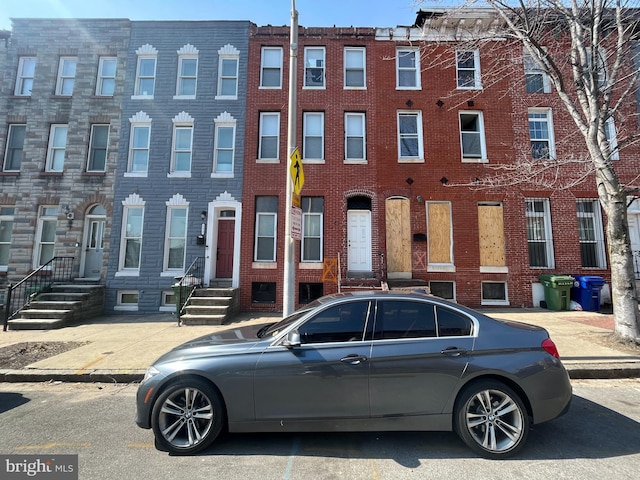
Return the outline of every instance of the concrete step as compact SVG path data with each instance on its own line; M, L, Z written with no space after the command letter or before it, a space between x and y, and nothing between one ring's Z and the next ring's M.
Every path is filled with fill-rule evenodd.
M229 305L233 297L222 297L206 296L202 297L198 296L191 296L191 305L198 306L222 306Z
M203 316L211 316L226 315L229 310L229 305L190 305L186 307L186 313L189 314Z
M29 308L21 311L21 318L26 319L34 320L45 319L49 318L54 319L63 318L73 310L67 309L41 309Z
M227 297L231 298L235 293L238 289L230 288L199 288L194 291L194 297Z
M65 319L61 318L47 318L31 319L19 318L8 321L9 330L45 330L63 328L66 324Z
M181 316L181 320L182 324L187 325L223 325L226 320L226 315L203 315L185 314Z

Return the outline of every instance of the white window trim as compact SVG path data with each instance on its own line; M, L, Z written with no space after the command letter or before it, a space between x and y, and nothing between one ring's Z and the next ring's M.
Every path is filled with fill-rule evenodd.
M481 305L485 305L489 306L494 305L510 305L508 291L508 282L496 281L482 281L481 284L480 294L481 298ZM504 285L505 300L489 299L485 300L482 295L482 283L500 283Z
M178 177L183 178L191 178L191 173L193 162L193 146L194 124L194 119L186 112L182 111L172 119L173 124L172 135L171 160L170 169L167 175L168 178ZM189 167L189 171L176 171L176 154L177 152L176 145L177 129L190 128L190 138L189 155L190 153Z
M396 90L421 90L421 66L420 51L418 47L398 47L396 50ZM410 71L408 70L414 70L415 80L415 86L400 86L400 70ZM414 69L405 68L401 68L399 64L403 52L405 53L411 52L415 56L416 64Z
M315 264L324 262L323 254L324 250L324 213L320 212L303 212L302 225L302 239L300 243L300 263L309 264ZM319 217L320 225L320 233L319 237L320 243L319 250L320 258L317 260L308 260L303 258L305 243L307 236L305 233L305 217L308 216Z
M219 58L218 65L217 93L215 97L216 100L237 100L238 98L240 64L240 51L228 43L218 51ZM226 78L235 78L235 94L231 95L221 95L223 79ZM236 64L236 71L234 77L225 77L222 75L223 71L223 60L235 60Z
M75 79L77 71L78 58L74 56L62 56L59 60L58 72L57 77L55 94L58 96L63 96L68 97L72 96L75 85ZM71 61L75 62L74 72L73 76L64 76L64 66L67 61ZM71 79L72 83L71 93L63 93L64 82Z
M149 44L145 44L136 51L137 57L135 82L134 87L134 93L131 98L135 100L146 99L153 99L156 87L157 74L156 76L157 68L157 62L158 50ZM140 73L140 64L143 59L154 59L154 71L152 77L143 77L146 78L153 78L154 89L154 93L148 94L140 93L140 82L141 78Z
M525 198L525 223L528 217L542 217L544 222L544 226L546 234L545 240L544 238L546 254L546 266L532 266L530 260L528 262L529 268L534 269L551 269L555 268L554 247L551 217L550 202L548 198ZM526 206L526 202L536 202L538 201L542 201L544 205L544 212L527 211ZM529 246L530 240L527 233L527 254L529 257ZM528 224L524 226L528 229Z
M117 70L117 57L106 56L102 56L99 60L98 73L97 72L96 91L94 95L104 97L113 97L115 93L115 81ZM106 61L112 61L116 63L115 68L113 76L108 76L103 74L104 62ZM114 84L114 93L110 94L104 94L104 80L109 80L113 80Z
M344 157L345 155L344 163L353 164L364 164L368 163L367 156L366 120L366 114L362 112L345 112L344 117L345 126L344 131L345 131L344 146ZM354 135L349 135L348 128L348 121L346 120L350 117L360 117L362 129L362 134L363 158L351 158L347 157L348 146L348 139L352 137L357 137Z
M366 56L366 47L345 47L344 50L344 89L347 90L366 90L367 88ZM363 77L363 86L347 86L347 53L351 51L357 51L362 53L363 67L362 65Z
M117 290L117 302L115 306L114 305L114 310L119 311L138 311L139 307L139 304L123 304L122 299L123 295L134 294L138 295L138 303L140 299L140 291L136 290Z
M13 228L13 224L15 217L15 206L0 206L0 226L4 222L10 223ZM13 232L9 232L8 242L1 243L0 245L3 245L11 250L12 241L13 237ZM0 272L8 272L8 264L6 265L0 264ZM2 208L8 208L13 210L12 214L2 214Z
M86 166L87 166L86 171L89 172L105 172L107 168L109 149L110 124L100 124L96 123L91 125L90 133L90 137L88 150L88 154ZM94 139L95 141L94 131L96 127L107 127L107 145L105 149L105 164L104 169L100 170L94 169L89 169L92 160L91 155L94 149Z
M124 177L148 177L148 172L150 160L151 127L152 120L145 112L140 111L130 118L129 117L130 126L129 143L128 148L127 169L124 173ZM147 168L145 171L135 172L132 170L133 164L133 151L134 129L138 127L147 127L149 131L147 149Z
M480 53L478 48L471 50L456 50L455 58L456 68L456 88L459 90L481 90L482 88L481 76L480 59ZM458 78L458 72L462 70L465 71L470 71L471 69L466 68L460 69L458 65L458 53L469 53L473 51L474 62L474 66L473 70L474 74L474 82L473 86L463 86L459 85Z
M161 303L159 309L160 312L176 312L176 307L175 300L168 302L167 298L176 294L171 290L169 291L161 291Z
M604 230L603 226L601 209L599 201L595 199L583 198L577 198L576 202L588 202L593 204L594 208L593 213L587 212L577 212L578 218L583 217L592 218L595 237L595 241L589 243L595 243L596 247L597 261L598 265L594 267L587 267L582 265L582 268L587 269L607 269L607 264L605 246ZM579 237L579 243L582 243Z
M541 69L538 66L532 56L525 52L523 58L525 76L528 75L539 75L542 77L543 87L543 92L540 93L551 93L551 87L548 75ZM526 77L525 79L525 92L526 90ZM529 92L526 93L530 94Z
M308 163L325 164L325 112L304 112L303 117L303 162ZM321 120L321 130L320 134L321 140L321 158L307 157L307 150L306 146L307 138L311 136L307 134L307 124L308 126L307 118L313 116L320 116Z
M32 91L29 91L29 93L22 93L24 86L26 80L31 80L32 90L35 80L35 68L37 65L37 61L36 57L29 56L25 56L19 58L14 95L17 96L29 97L32 95ZM25 64L24 66L25 61L34 61L34 76L26 76L24 73Z
M44 221L55 222L57 227L59 207L56 205L41 205L38 210L37 226L35 240L36 238L36 243L33 254L33 268L36 269L43 265L40 264L40 258L43 244L42 239ZM57 237L57 232L53 244L54 248L54 252L52 256L55 256L55 248ZM51 210L51 212L45 213L47 210Z
M262 212L256 211L255 216L255 227L254 250L253 259L254 265L257 263L270 265L276 262L277 242L278 220L278 214L275 212ZM272 253L272 259L257 259L258 251L259 228L258 227L260 223L258 219L263 216L273 217L274 230L273 233L274 245Z
M237 137L236 139L237 130L236 127L237 123L236 119L226 111L218 116L214 121L214 141L213 162L211 178L233 178L235 169L235 154ZM225 127L233 129L232 152L231 170L228 172L218 172L217 170L219 147L218 149L219 133L219 129Z
M260 112L259 117L259 132L258 157L257 161L260 163L280 163L280 128L281 116L280 112ZM263 119L266 117L273 117L277 117L277 124L278 126L276 138L276 158L265 158L261 157L263 137L264 138L268 136L263 134Z
M617 138L617 133L613 117L609 117L605 122L604 128L606 137L609 143L610 151L611 152L610 157L611 160L619 160L619 154Z
M66 159L66 151L68 139L68 124L51 124L50 129L49 140L47 152L46 166L45 171L48 172L53 172L62 173L64 170L64 166ZM55 136L55 132L59 129L66 129L66 134L67 138L64 147L55 147L54 144ZM63 153L63 163L61 169L53 169L54 165L52 163L55 159L55 152L62 151Z
M462 110L464 111L459 111L459 119L460 141L462 163L488 163L487 154L484 123L482 111ZM464 152L463 143L462 115L477 115L478 119L481 154L481 157L466 157Z
M134 193L129 195L126 199L122 201L123 208L122 215L122 222L120 234L118 269L114 276L139 276L140 272L140 266L142 262L142 243L144 235L145 202L138 194ZM142 214L140 230L140 256L137 268L125 268L126 246L126 223L128 219L129 210L140 209L142 210Z
M283 65L283 47L263 46L261 50L260 78L259 89L282 89ZM279 66L277 67L279 71L279 84L276 86L265 86L263 83L263 74L265 69L267 68L275 70L276 67L270 66L265 66L264 61L264 52L269 50L278 51L280 57Z
M308 46L304 48L304 57L303 80L303 89L316 90L322 90L326 89L326 85L327 81L326 76L326 47L322 46ZM316 69L320 68L322 71L322 85L307 85L307 68L312 69ZM316 50L322 52L322 67L315 66L317 67L307 66L307 56L308 52Z
M423 131L422 112L414 110L399 110L396 115L397 119L396 125L397 131L397 149L398 163L425 163L424 152L424 142ZM417 124L418 148L418 156L416 157L401 156L402 147L401 146L400 119L403 115L415 116Z
M556 155L554 135L553 119L552 110L549 108L530 108L528 111L528 120L527 125L530 129L531 120L529 115L534 114L544 114L546 117L547 129L549 148L549 152L548 159L555 159ZM530 139L529 143L530 147L530 153L529 153L534 161L541 160L545 160L542 158L533 158L533 143L534 139L532 139L529 131L529 135ZM535 139L535 141L542 141L539 139Z
M199 52L197 48L190 44L187 44L177 51L178 57L177 77L176 84L176 91L173 99L184 99L188 100L196 98L197 90L199 61L198 56ZM181 75L183 62L185 60L195 60L196 64L196 71L195 76L185 76ZM193 79L195 80L194 94L180 94L183 79Z
M184 274L186 263L187 244L189 219L189 202L185 200L181 194L175 194L170 200L165 203L167 208L166 213L166 220L164 240L163 269L163 273L169 272L173 274ZM173 212L178 210L185 210L186 212L184 230L184 237L181 238L185 241L185 246L183 254L183 264L182 268L169 268L168 266L170 250L170 242L173 238L177 239L180 237L170 237L170 233L171 221Z

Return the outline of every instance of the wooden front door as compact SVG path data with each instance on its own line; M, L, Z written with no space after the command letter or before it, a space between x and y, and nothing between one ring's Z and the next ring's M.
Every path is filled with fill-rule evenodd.
M233 274L234 240L235 220L231 219L219 219L218 226L216 272L216 278L231 278Z

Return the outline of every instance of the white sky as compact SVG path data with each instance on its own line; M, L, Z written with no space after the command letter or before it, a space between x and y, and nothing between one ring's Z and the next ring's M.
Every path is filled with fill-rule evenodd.
M11 29L10 18L128 18L132 20L249 20L260 26L269 24L278 26L290 24L292 0L0 0L0 29ZM309 27L353 26L376 27L394 27L400 25L407 26L413 24L418 7L415 0L295 0L296 9L299 13L299 25Z

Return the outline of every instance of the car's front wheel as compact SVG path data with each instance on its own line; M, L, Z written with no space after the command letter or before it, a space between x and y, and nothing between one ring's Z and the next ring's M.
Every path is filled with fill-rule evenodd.
M498 381L487 380L471 384L462 391L456 403L454 423L456 432L472 450L483 457L492 459L503 458L516 454L524 445L530 429L530 420L525 407L518 394L510 388Z
M222 430L225 420L225 409L219 394L210 384L198 379L188 379L169 385L161 394L153 406L151 422L157 445L160 449L176 454L194 454L208 447L219 435Z

